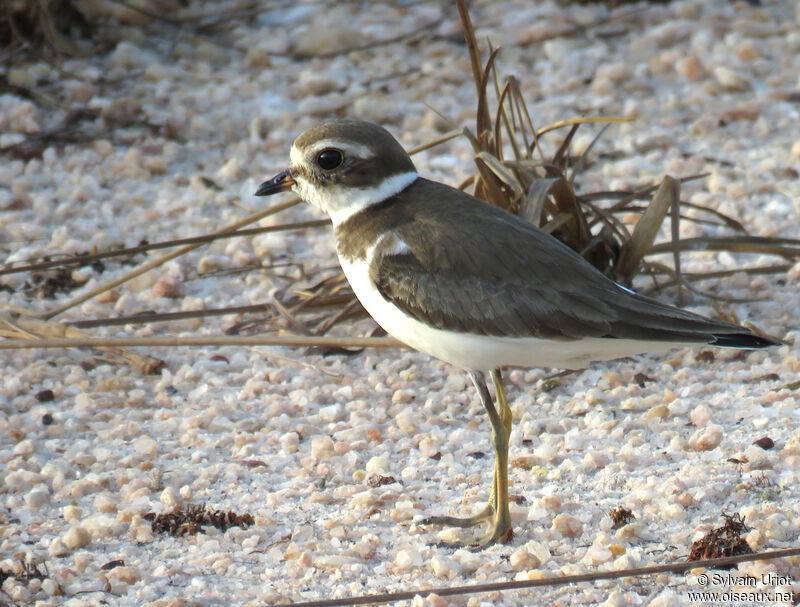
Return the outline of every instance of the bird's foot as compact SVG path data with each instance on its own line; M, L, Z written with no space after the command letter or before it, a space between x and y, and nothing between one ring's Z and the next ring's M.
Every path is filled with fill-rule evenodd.
M444 516L429 517L420 522L424 525L442 525L451 527L466 528L485 522L489 523L489 529L484 535L472 540L460 542L438 542L436 546L445 547L460 547L477 550L499 543L508 543L513 537L513 531L510 518L507 514L503 516L498 515L493 505L489 503L482 511L470 517L463 518Z
M462 528L468 528L489 520L495 515L494 507L489 503L482 511L472 516L463 518L447 516L433 516L423 519L420 524L425 525L438 525Z
M475 551L491 546L497 543L510 543L513 537L513 529L509 521L507 524L499 524L493 520L487 533L473 541L465 544L465 546Z

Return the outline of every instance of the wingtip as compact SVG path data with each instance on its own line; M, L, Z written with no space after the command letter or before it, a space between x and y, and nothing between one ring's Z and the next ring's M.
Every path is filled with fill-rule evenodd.
M709 344L719 347L724 347L746 349L760 349L784 344L781 340L770 337L750 333L742 332L743 333L715 335L713 341Z

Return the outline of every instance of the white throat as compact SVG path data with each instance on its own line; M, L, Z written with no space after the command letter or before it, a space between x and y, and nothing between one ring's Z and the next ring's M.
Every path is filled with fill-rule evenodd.
M384 200L398 193L407 187L418 178L418 173L412 171L391 176L374 186L366 188L345 187L333 185L325 187L316 187L298 175L295 179L294 191L304 200L328 214L333 223L334 227L340 224L356 213Z

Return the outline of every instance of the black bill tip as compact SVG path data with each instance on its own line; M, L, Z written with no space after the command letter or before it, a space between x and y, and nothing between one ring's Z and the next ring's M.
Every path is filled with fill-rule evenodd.
M291 176L290 172L288 169L279 173L269 180L262 183L255 193L255 196L268 196L282 191L286 191L291 189L295 182Z

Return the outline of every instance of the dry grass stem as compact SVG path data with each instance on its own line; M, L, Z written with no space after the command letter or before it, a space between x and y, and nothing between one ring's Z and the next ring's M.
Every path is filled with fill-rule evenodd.
M270 346L344 348L363 348L368 347L391 348L405 348L405 345L391 337L349 337L303 336L292 335L288 336L256 335L252 336L168 336L93 338L45 338L33 340L23 339L12 339L0 340L0 349L60 348L83 347L101 348L116 347L135 347L154 346L163 347L234 346Z
M150 261L121 277L100 286L69 301L56 309L39 315L42 319L49 319L100 294L118 286L146 272L199 247L205 243L198 243L187 245L165 255ZM217 231L212 234L222 234L234 231L244 226L294 206L301 202L299 198L294 198L282 204L276 205L250 215L239 221Z
M37 344L52 339L79 342L86 339L90 339L86 333L75 328L59 323L28 318L20 318L15 321L0 318L0 322L7 327L9 331L3 331L2 335L12 339L1 340L0 344L17 343L27 343L29 348L38 347ZM142 373L151 374L158 372L164 365L163 360L129 351L117 345L108 346L99 346L102 350L111 355L116 362L123 362L130 365Z

